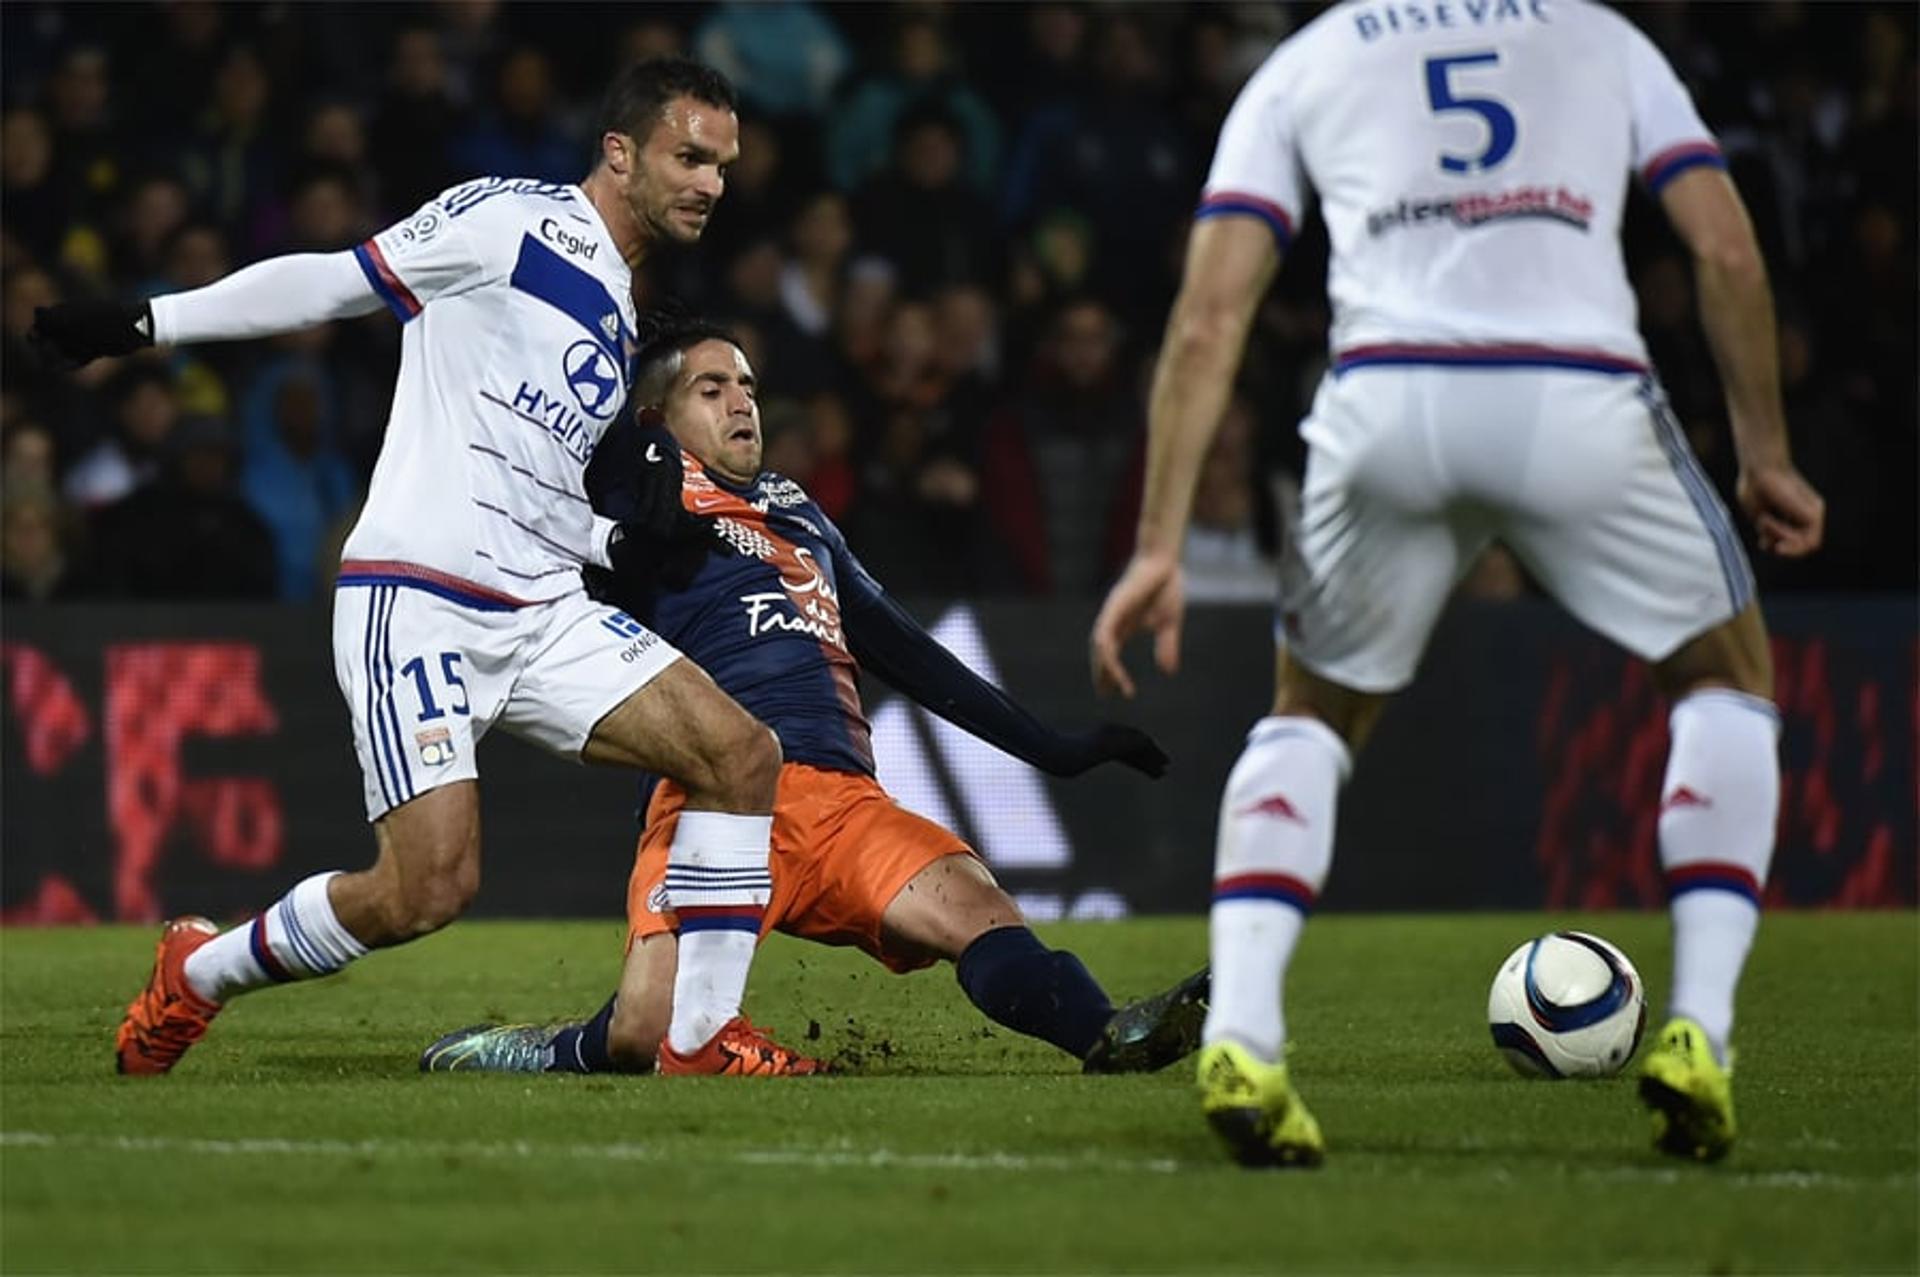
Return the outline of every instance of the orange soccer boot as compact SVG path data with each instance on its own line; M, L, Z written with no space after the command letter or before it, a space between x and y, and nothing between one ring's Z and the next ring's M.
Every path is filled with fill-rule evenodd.
M197 995L186 982L183 965L187 957L218 934L218 927L206 917L190 916L173 920L165 926L158 942L153 970L146 987L129 1006L116 1035L117 1071L124 1074L152 1075L169 1072L185 1051L205 1033L220 1006Z
M812 1075L828 1072L829 1065L824 1061L804 1056L775 1042L741 1015L729 1020L706 1044L690 1054L680 1054L663 1040L657 1056L657 1069L661 1075L797 1076Z

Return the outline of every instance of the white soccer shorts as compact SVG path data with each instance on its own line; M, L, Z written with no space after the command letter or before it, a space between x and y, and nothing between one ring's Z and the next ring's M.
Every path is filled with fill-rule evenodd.
M1434 625L1456 581L1495 537L1507 545L1556 599L1583 623L1644 659L1656 661L1745 608L1755 595L1751 571L1733 526L1652 377L1568 370L1376 367L1326 377L1301 432L1310 447L1299 520L1283 556L1276 633L1294 657L1320 676L1361 691L1390 692L1410 682Z
M474 747L494 725L575 762L599 720L680 657L674 647L622 611L593 601L583 592L512 609L480 610L410 584L342 584L335 591L333 639L336 676L349 708L369 821L432 788L478 776Z

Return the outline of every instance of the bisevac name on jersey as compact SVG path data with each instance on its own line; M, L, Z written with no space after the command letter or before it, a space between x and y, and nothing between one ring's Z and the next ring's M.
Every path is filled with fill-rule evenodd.
M1350 16L1353 28L1362 40L1370 41L1386 36L1417 33L1435 29L1467 32L1526 22L1550 21L1549 0L1431 0L1421 3L1411 1L1403 3L1373 4L1352 8Z
M1610 373L1643 370L1646 358L1618 240L1630 175L1638 174L1655 195L1681 172L1724 162L1680 81L1653 43L1619 13L1586 0L1397 0L1335 6L1283 42L1244 85L1222 127L1197 217L1254 216L1268 223L1283 251L1316 193L1331 243L1328 279L1335 374L1364 358L1402 363L1489 358L1486 347L1530 347L1527 361Z

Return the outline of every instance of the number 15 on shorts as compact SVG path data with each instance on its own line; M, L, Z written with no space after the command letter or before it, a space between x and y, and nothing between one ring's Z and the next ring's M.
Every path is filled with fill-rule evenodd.
M437 767L452 762L456 755L453 736L444 722L436 724L435 720L445 720L449 715L466 716L471 712L465 683L460 674L461 656L460 652L440 652L436 661L418 655L400 666L400 674L411 680L420 705L414 736L420 761L426 766Z

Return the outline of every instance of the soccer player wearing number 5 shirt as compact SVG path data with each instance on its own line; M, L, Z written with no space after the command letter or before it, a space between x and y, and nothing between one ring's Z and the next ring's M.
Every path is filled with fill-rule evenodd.
M766 860L780 755L775 738L655 633L583 592L581 565L633 564L666 554L672 529L639 517L620 524L592 513L582 482L587 459L625 402L635 346L630 272L655 244L698 240L738 153L734 91L719 74L687 61L661 60L633 65L609 88L595 167L578 186L490 176L455 187L348 253L273 258L207 287L131 307L85 302L38 312L35 337L75 362L144 346L254 337L389 308L405 326L393 408L365 507L347 542L335 592L334 665L350 714L379 854L371 870L309 877L251 923L219 935L205 918L176 919L163 933L152 977L117 1032L118 1069L139 1075L168 1072L230 998L260 987L331 974L373 948L402 943L446 925L462 912L479 886L480 838L475 746L494 725L570 758L667 774L688 789L689 803L670 852L673 903L685 919L673 1020L662 1053L663 1072L719 1072L725 1052L762 1044L738 1010L770 884ZM804 1058L783 1054L794 1072L810 1071Z
M1779 392L1771 296L1752 230L1716 144L1669 65L1628 19L1586 0L1492 0L1482 5L1412 1L1339 5L1278 47L1242 90L1221 132L1151 393L1148 473L1135 557L1107 599L1090 638L1096 684L1132 693L1120 649L1132 634L1150 629L1161 669L1178 666L1182 597L1179 556L1199 467L1231 390L1254 311L1315 190L1331 237L1332 366L1301 429L1309 447L1302 506L1279 588L1277 694L1229 777L1220 815L1212 915L1213 1000L1198 1068L1204 1114L1244 1164L1314 1165L1322 1159L1322 1134L1286 1074L1282 977L1332 858L1336 794L1388 695L1408 683L1454 579L1497 536L1577 618L1651 663L1674 708L1658 831L1676 945L1669 1021L1644 1063L1639 1087L1663 1151L1700 1160L1723 1157L1735 1138L1728 1044L1736 983L1756 931L1778 804L1777 718L1766 635L1743 548L1648 368L1617 237L1630 174L1645 182L1693 254L1704 324L1723 383L1740 466L1738 497L1764 551L1798 557L1819 547L1824 504L1792 465Z

